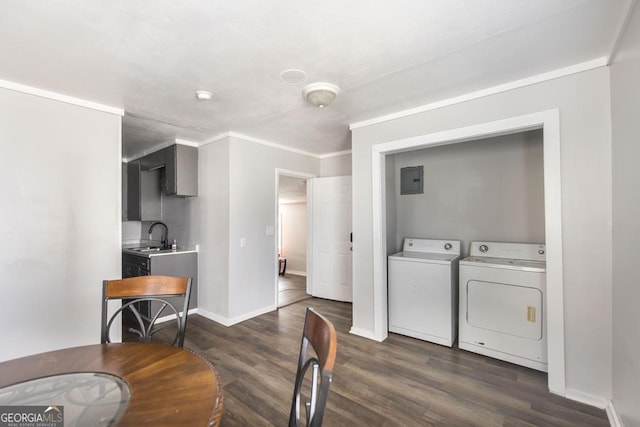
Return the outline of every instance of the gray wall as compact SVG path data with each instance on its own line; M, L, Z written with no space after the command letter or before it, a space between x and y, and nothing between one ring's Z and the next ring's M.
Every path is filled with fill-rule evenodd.
M192 199L190 236L197 236L200 243L199 282L199 309L205 316L224 324L233 324L256 315L276 309L277 262L276 253L276 217L277 203L276 170L283 169L317 175L320 168L319 159L244 140L237 137L228 138L199 147L199 197ZM245 239L246 246L240 248L240 239Z
M352 158L350 153L337 156L333 156L320 159L320 176L324 177L335 176L344 176L351 175L352 172L351 167Z
M372 170L372 147L377 144L558 108L560 113L564 303L566 381L567 393L604 402L611 397L612 341L611 308L611 149L609 70L604 67L580 73L364 127L353 129L354 249L354 281L353 328L364 331L374 331L373 301Z
M390 254L401 250L403 238L414 237L462 240L462 254L467 256L470 240L544 243L543 143L541 130L537 130L492 138L411 151L390 155L395 166L386 173L392 193L387 193L387 211L396 221L394 235L388 240L394 243L387 248ZM424 166L423 194L400 195L400 172L403 167Z
M640 7L636 6L635 11L629 24L618 55L611 69L613 161L613 394L614 404L625 426L640 426L640 407L637 400L640 395L640 331L638 319L638 301L640 301L640 289L637 266L638 240L640 236L640 170L638 163L640 156Z
M198 197L190 199L191 207L190 213L191 217L190 228L187 239L191 241L196 241L200 242L198 270L199 287L198 292L199 310L210 317L216 316L221 320L227 319L229 311L229 253L230 189L229 185L230 179L229 173L230 167L230 146L229 139L209 144L199 148L198 170L199 178L199 193Z
M275 233L270 235L266 231L266 227L274 227L277 200L276 169L283 169L318 175L321 162L315 158L232 137L230 147L230 180L229 263L230 267L229 284L229 317L238 319L274 309L276 305L276 289L277 267L275 250L277 245ZM245 248L240 247L239 242L241 238L245 238L247 243Z
M169 230L169 243L176 239L179 244L194 244L198 241L191 241L189 237L189 231L191 227L191 212L192 198L173 196L167 196L162 194L162 203L161 208L162 216L162 220L167 226ZM148 239L148 231L152 222L143 222L141 231L142 239ZM162 231L162 227L156 227L153 231L153 236L154 240L161 239Z
M121 277L120 231L121 227L121 116L0 88L0 155L3 160L0 176L3 186L3 201L0 207L0 281L3 293L0 303L0 361L54 349L100 342L101 280Z

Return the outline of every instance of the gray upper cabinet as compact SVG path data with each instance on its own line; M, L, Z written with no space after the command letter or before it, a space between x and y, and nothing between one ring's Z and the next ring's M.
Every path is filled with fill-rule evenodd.
M166 195L185 196L198 196L198 148L178 144L176 144L165 148L165 179L164 186Z
M198 148L179 144L175 144L128 163L123 168L123 185L126 195L123 194L123 220L130 221L153 221L162 219L162 191L168 196L198 196Z
M141 159L127 163L127 183L126 212L125 216L128 221L149 221L161 219L161 202L160 179L160 170L144 171L141 167Z
M165 166L166 160L165 150L164 149L149 154L145 156L140 159L141 163L141 170L146 171L153 170L161 168Z
M127 194L126 212L125 216L127 220L140 220L140 160L128 162L126 170Z

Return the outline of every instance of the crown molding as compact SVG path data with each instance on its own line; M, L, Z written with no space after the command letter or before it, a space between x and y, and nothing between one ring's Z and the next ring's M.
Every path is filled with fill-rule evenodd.
M176 138L175 141L176 144L181 145L189 146L194 147L198 147L200 144L198 142L186 140L184 139Z
M122 161L126 163L132 161L136 160L150 154L163 149L172 145L176 144L194 147L198 148L199 143L182 139L175 138L163 141L157 145L151 148L138 153L131 156L127 158L123 158Z
M318 154L318 158L323 159L329 158L342 156L344 155L348 155L352 154L352 150L346 150L338 152L337 152L319 155Z
M2 88L40 97L86 108L121 116L124 116L124 109L113 107L61 94L21 84L5 80L0 80L0 88Z
M345 155L351 153L351 150L325 154L317 154L283 145L262 139L242 134L237 132L229 131L230 132L225 132L210 138L198 144L201 147L230 137L271 147L286 151L319 159Z
M473 100L532 85L602 67L607 65L607 57L600 57L595 59L548 72L509 82L499 85L476 91L409 109L350 124L349 128L352 130L418 114Z

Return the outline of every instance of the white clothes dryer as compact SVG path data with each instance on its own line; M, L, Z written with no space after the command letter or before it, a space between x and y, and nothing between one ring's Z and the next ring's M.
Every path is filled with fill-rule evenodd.
M545 245L535 244L488 242L471 242L470 256L459 261L459 348L542 371L547 372L547 337L545 296L546 292L546 276Z
M457 334L457 309L458 261L460 254L460 242L453 240L442 240L405 238L402 252L388 256L388 299L389 331L451 347L455 341Z

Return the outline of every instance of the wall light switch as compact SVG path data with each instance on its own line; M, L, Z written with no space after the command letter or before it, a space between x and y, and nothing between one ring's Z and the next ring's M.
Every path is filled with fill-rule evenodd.
M242 248L246 247L246 238L240 238L240 247Z
M266 226L266 235L269 236L273 235L274 233L274 227L272 226Z

